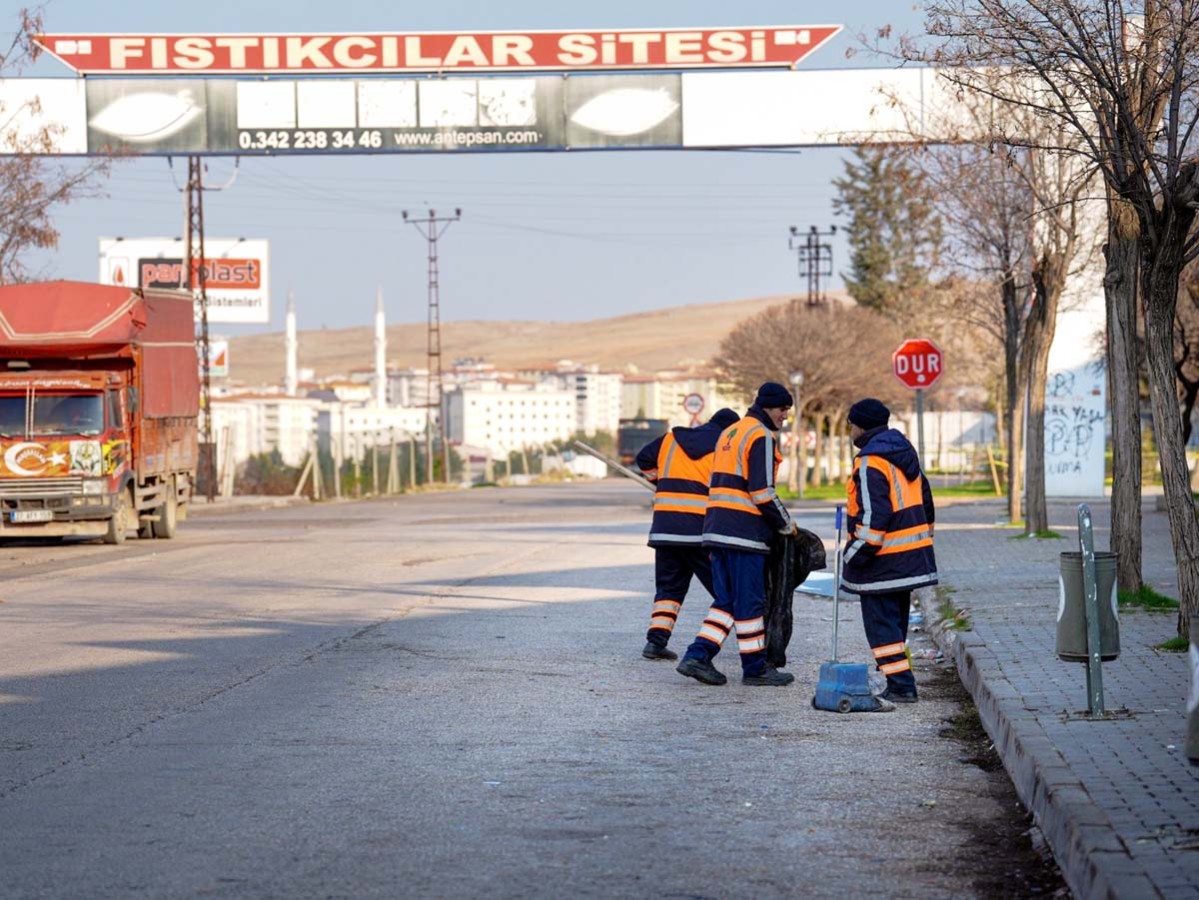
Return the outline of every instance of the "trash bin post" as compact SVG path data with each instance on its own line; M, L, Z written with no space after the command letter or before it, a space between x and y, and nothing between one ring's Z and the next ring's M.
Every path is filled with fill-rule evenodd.
M833 626L832 649L832 661L837 661L838 644L840 588L842 572L842 539L844 519L844 506L837 505L835 514L836 542L833 593Z
M1087 689L1089 710L1092 716L1103 716L1105 712L1101 664L1101 644L1092 516L1089 506L1084 503L1078 506L1079 545L1082 558L1087 640Z

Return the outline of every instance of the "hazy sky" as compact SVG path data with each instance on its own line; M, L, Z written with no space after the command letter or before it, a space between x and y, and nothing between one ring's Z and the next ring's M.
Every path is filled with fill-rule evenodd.
M272 324L252 329L220 326L222 333L281 329L287 287L295 290L301 329L370 324L376 286L382 285L390 323L425 319L425 242L400 219L399 210L463 208L463 220L450 229L441 245L443 319L588 319L671 305L802 291L794 255L787 249L788 227L833 224L831 180L842 172L842 152L830 149L796 153L633 151L281 158L244 158L232 188L205 196L206 231L209 235L265 238L271 241ZM209 2L192 8L143 0L99 5L92 0L50 0L45 16L49 32L271 32L845 24L844 32L810 57L805 69L877 64L844 58L859 33L890 23L905 31L919 30L922 15L910 2L855 0L851 3L818 3L609 0L590 9L570 4L512 0L504 4L455 0L403 5L372 0L279 3L251 0ZM105 199L77 203L60 211L61 248L41 260L48 276L96 280L98 236L181 236L184 214L177 186L186 172L186 159L176 159L174 179L165 159L123 161L114 170ZM209 182L223 183L233 171L233 160L215 159L210 165ZM47 59L31 75L68 75L66 67ZM833 248L838 269L847 261L841 240Z

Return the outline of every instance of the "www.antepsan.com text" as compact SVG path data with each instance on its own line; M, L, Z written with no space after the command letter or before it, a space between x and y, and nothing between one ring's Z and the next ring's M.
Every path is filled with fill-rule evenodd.
M527 145L541 143L543 134L534 130L518 130L514 131L450 131L428 132L398 132L393 135L396 146L462 146L466 147L496 145Z
M376 129L348 130L285 130L241 131L238 135L238 147L243 150L288 151L357 150L379 150L387 148L442 149L508 145L538 145L544 142L545 136L541 131L524 129L488 130L401 131L386 132Z

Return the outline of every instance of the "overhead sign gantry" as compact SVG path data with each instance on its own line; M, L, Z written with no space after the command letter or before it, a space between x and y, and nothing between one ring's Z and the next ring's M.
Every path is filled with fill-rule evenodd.
M81 75L228 74L279 74L566 71L771 67L792 67L842 30L839 24L810 26L592 30L588 31L402 32L278 34L50 34L37 37L37 44Z

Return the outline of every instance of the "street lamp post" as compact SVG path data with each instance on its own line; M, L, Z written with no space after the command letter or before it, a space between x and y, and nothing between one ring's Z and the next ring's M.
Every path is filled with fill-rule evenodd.
M789 379L793 389L792 438L790 452L790 466L789 487L796 494L797 498L802 500L804 495L804 479L800 477L800 461L801 457L800 448L800 392L803 382L803 372L792 372Z

